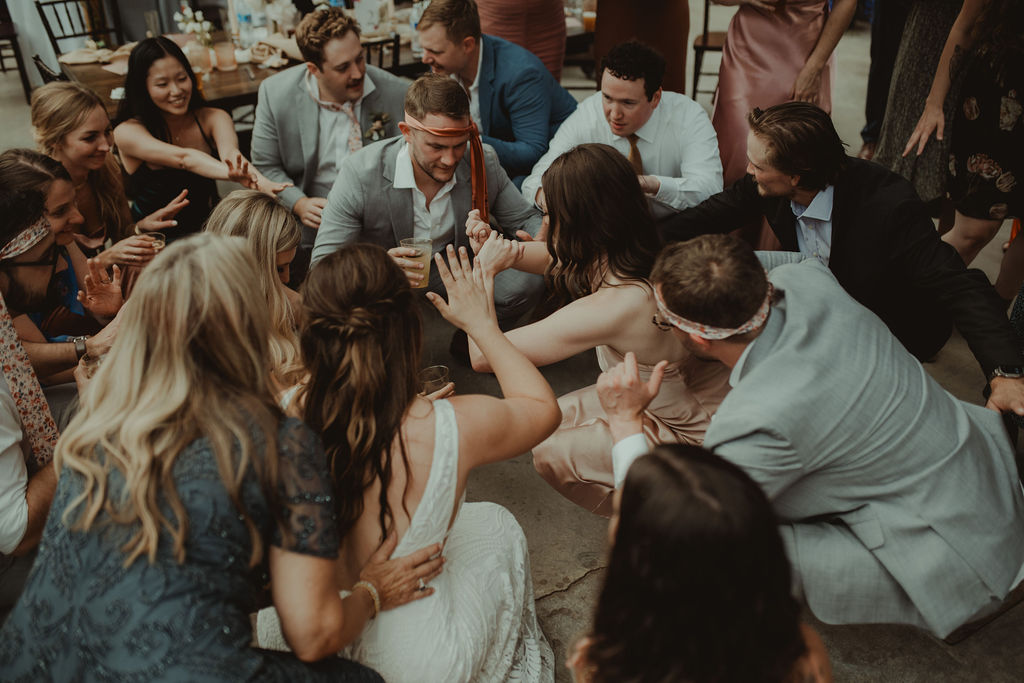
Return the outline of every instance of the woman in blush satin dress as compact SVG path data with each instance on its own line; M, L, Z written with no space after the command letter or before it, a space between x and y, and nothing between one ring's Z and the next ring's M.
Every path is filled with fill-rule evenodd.
M524 47L538 57L556 80L560 80L565 52L566 26L563 0L478 0L478 10L483 33L500 37Z
M740 5L729 26L722 59L712 122L717 133L726 187L740 178L746 173L747 114L754 107L765 108L792 100L812 102L830 113L832 102L831 88L834 75L833 51L856 10L856 0L835 0L830 13L824 0L715 0L718 5Z

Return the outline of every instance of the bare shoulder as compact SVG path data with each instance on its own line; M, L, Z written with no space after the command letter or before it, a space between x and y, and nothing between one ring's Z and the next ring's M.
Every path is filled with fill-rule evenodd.
M222 109L214 107L203 107L195 111L197 117L203 126L227 123L233 125L232 119L228 113Z

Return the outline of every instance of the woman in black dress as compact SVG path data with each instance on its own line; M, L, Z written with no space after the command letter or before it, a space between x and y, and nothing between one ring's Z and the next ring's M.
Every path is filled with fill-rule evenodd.
M951 135L951 152L948 160L949 182L948 189L956 210L954 228L942 238L956 248L968 265L995 235L1005 219L1024 216L1024 84L1024 4L1017 0L966 0L950 32L921 117L907 144L904 154L922 151L933 133L940 138L945 132ZM996 285L997 292L1008 302L1016 295L1024 277L1024 243L1024 239L1014 243L1004 258ZM951 131L945 131L942 109L954 74L963 69L963 84Z
M35 565L19 602L0 631L0 668L4 680L227 681L276 680L380 681L370 669L334 656L377 612L432 593L415 589L438 572L441 560L426 560L439 550L431 546L405 558L385 561L395 544L385 542L364 567L354 593L342 601L336 587L335 570L338 540L330 481L319 439L297 419L284 417L272 398L267 336L268 316L252 284L259 279L247 244L240 238L200 235L171 246L147 267L122 314L117 341L81 395L82 407L58 443L54 459L60 478ZM296 656L252 648L249 614L261 606L268 587Z
M125 82L125 96L119 106L114 137L120 159L127 173L126 191L132 202L132 216L138 220L165 206L187 188L189 204L177 213L177 227L165 230L167 242L198 231L219 199L215 180L228 180L274 195L287 186L267 179L246 161L239 151L233 120L226 111L206 105L194 73L181 49L172 40L162 37L141 40L130 54Z

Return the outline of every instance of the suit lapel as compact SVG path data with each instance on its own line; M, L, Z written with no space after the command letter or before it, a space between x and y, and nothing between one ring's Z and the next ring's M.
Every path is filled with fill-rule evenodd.
M483 54L481 64L481 72L479 76L479 89L478 93L481 128L481 135L490 135L491 102L494 92L492 85L495 74L495 54L494 45L488 36L482 36L481 47Z
M394 181L397 157L399 151L405 143L404 139L399 138L387 145L383 152L382 175L383 182L382 191L389 213L389 218L396 246L400 243L401 239L413 237L414 215L413 209L412 190L394 188ZM374 197L366 200L375 201Z
M301 151L305 162L305 178L310 179L315 178L319 160L318 156L319 120L319 107L307 91L305 83L305 75L299 79L295 93Z

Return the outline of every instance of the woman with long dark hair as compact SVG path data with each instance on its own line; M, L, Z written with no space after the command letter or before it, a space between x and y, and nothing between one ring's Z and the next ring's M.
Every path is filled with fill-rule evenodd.
M539 322L506 332L508 339L537 366L550 364L595 347L602 370L620 363L626 352L634 351L645 379L662 359L669 362L661 392L648 409L644 428L651 442L701 443L711 416L727 392L727 367L694 358L674 337L654 320L657 310L654 290L648 278L661 244L635 171L621 153L606 144L583 144L558 157L543 175L539 206L545 213L546 242L517 243L505 241L474 217L467 223L467 231L477 243L489 235L476 256L488 269L499 270L509 267L546 275L550 286L567 304ZM559 398L563 421L557 432L533 451L536 470L563 495L592 511L607 515L611 512L612 474L610 457L612 439L593 385ZM490 367L471 344L470 349L474 370L485 371Z
M268 180L246 161L239 151L232 118L223 110L207 106L199 89L196 77L184 54L174 42L162 36L141 40L130 53L125 84L125 95L119 106L114 137L121 161L127 173L127 194L133 200L132 212L136 221L164 207L184 190L188 190L189 204L177 213L178 226L166 231L168 241L199 230L218 199L215 180L231 180L253 189L275 195L287 185Z
M592 630L578 645L569 662L578 683L655 683L683 681L690 683L824 683L831 680L830 666L819 636L799 622L799 603L791 596L790 567L772 508L758 485L737 466L696 446L676 444L659 446L633 463L618 494L609 529L611 547L607 575L596 607Z
M439 254L436 260L449 300L428 294L443 315L476 342L493 365L504 399L472 394L431 401L418 393L422 330L414 294L402 269L379 246L353 243L328 256L312 268L303 286L302 356L310 380L289 402L289 408L323 437L330 468L341 541L337 570L339 586L348 589L357 580L359 568L389 533L399 535L397 555L442 541L446 568L428 587L437 589L431 597L378 617L343 654L376 669L391 683L438 681L457 683L501 681L550 682L554 676L551 650L537 624L526 540L513 515L496 503L463 503L467 477L474 467L519 456L550 434L559 420L554 394L538 370L502 335L495 318L492 280L470 266L467 252L448 248L449 271ZM260 613L258 632L260 644L282 645L269 610Z

